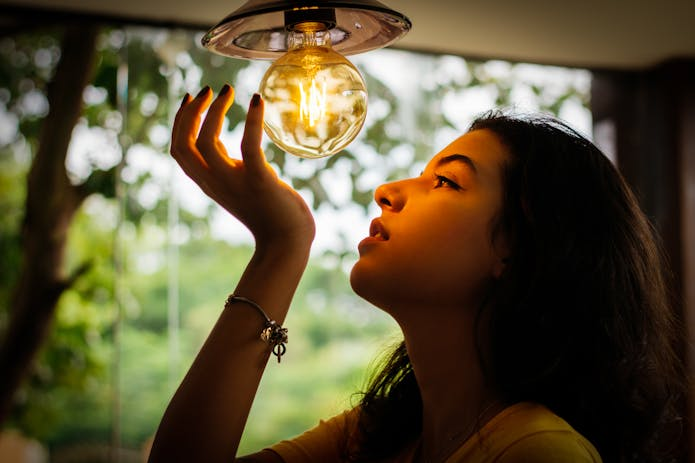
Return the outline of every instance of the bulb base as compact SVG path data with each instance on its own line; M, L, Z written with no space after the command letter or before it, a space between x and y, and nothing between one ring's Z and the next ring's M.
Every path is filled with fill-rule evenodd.
M321 25L326 29L330 30L336 27L336 16L335 9L331 8L297 8L290 10L284 11L285 29L288 31L306 31L306 24L312 24Z

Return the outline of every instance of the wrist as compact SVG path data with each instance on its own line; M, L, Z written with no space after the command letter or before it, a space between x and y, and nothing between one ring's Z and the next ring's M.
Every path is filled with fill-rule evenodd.
M312 233L312 236L288 237L270 239L258 238L255 239L255 254L259 256L269 256L273 258L300 258L304 256L308 259L313 241L314 237Z
M277 241L267 242L257 242L254 253L236 288L233 293L250 299L254 301L265 309L269 317L282 323L289 307L294 293L308 263L310 252L310 243L278 243Z
M280 240L267 241L257 240L253 256L252 261L261 266L265 267L269 267L286 274L303 273L309 259L312 241Z

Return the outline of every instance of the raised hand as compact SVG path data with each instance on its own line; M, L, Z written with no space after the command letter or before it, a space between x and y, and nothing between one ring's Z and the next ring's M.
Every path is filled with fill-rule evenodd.
M176 116L172 133L171 154L187 175L196 182L205 193L247 226L255 238L257 246L283 245L288 246L309 246L315 233L315 224L310 210L299 194L279 178L267 162L261 147L263 116L263 102L258 94L254 95L249 107L241 148L241 159L230 158L219 137L225 114L233 102L234 92L230 85L225 85L213 102L211 90L206 86L194 99L186 95ZM205 120L200 125L201 115L209 107Z
M224 117L233 100L233 89L226 84L213 102L210 89L206 87L193 100L187 94L176 116L172 134L171 154L188 176L196 182L204 192L247 226L256 239L256 250L231 293L247 298L262 307L268 317L282 324L309 258L309 249L315 233L315 226L311 212L299 194L281 180L267 162L261 148L263 103L258 95L254 95L249 108L241 148L241 159L230 158L219 137ZM268 346L258 338L266 323L263 318L249 303L241 302L221 311L219 318L165 411L154 441L149 461L153 463L179 461L234 462L241 435L270 352ZM201 126L201 115L207 109L207 114Z

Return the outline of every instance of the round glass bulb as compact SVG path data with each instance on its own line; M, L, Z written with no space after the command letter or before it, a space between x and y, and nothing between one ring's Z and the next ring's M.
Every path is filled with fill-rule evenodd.
M367 94L364 80L353 64L331 48L329 32L320 23L299 24L298 29L290 33L287 53L274 62L264 75L259 91L265 102L264 128L267 134L281 149L298 156L308 158L320 158L337 153L350 143L359 132L365 120L367 107Z

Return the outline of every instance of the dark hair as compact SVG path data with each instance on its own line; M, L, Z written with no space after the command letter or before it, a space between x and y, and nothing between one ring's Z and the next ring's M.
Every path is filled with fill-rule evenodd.
M683 350L683 332L668 290L666 266L650 224L620 173L595 145L562 122L547 116L514 116L495 111L476 120L469 130L491 130L508 147L511 158L503 168L504 200L490 239L502 232L510 242L511 255L501 278L496 282L492 296L480 310L476 337L486 331L487 346L479 346L480 361L488 383L508 403L531 401L545 405L568 422L595 445L605 462L666 462L680 457L684 442L682 428L685 387L684 368L677 352ZM398 452L421 432L421 399L404 344L400 345L371 381L360 402L360 445L356 461L376 460Z

